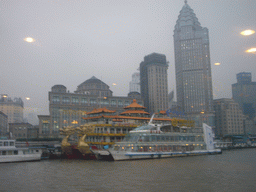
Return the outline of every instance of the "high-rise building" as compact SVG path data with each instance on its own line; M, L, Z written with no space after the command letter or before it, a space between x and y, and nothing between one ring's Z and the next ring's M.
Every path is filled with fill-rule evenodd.
M23 102L21 98L14 98L12 101L11 97L7 97L9 96L5 94L2 94L0 98L0 111L1 111L8 116L8 123L19 123L23 122L23 112L24 106Z
M224 99L218 99L214 100L215 121L215 135L219 136L230 135L243 135L244 133L244 121L245 119L241 109L239 107L238 103L237 103L232 99L222 98Z
M129 85L130 91L131 92L136 92L140 93L140 73L138 72L134 73L132 76L132 80Z
M144 101L144 105L149 113L156 113L162 110L167 110L168 108L168 91L167 74L168 64L166 60L166 56L162 54L154 53L151 54L144 57L144 61L140 63L140 76L141 94L142 98Z
M238 103L244 114L244 115L248 116L249 119L254 119L256 110L256 82L252 82L252 78L251 73L247 72L241 72L236 75L237 77L237 83L233 84L232 85L232 95L234 100Z
M205 123L207 123L213 127L214 120L213 105L212 83L210 59L209 42L208 29L201 26L194 12L187 3L185 0L185 4L179 14L178 19L175 26L174 33L175 64L176 81L177 103L186 114L196 121L196 124L200 125L203 122L201 117L203 114L203 119L207 119Z

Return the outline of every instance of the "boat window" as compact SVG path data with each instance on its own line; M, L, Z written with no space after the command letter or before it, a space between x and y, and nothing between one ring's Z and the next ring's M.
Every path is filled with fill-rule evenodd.
M163 132L171 132L171 125L166 125L164 126L163 126L159 129Z
M18 155L18 151L16 149L14 152L14 155Z
M176 141L178 141L178 136L173 136L173 140Z
M10 146L14 146L14 142L11 141L10 144Z
M148 152L149 151L149 147L148 146L144 146L143 149L144 152Z
M150 140L152 142L156 141L156 136L155 135L151 135Z
M12 155L12 151L7 151L8 155Z
M39 152L39 150L36 150L36 152Z
M128 147L125 147L125 151L131 151L131 147L130 146L126 146Z
M176 132L180 132L180 128L178 127L173 127L173 131Z
M0 146L2 146L2 141L0 141Z
M150 125L143 125L145 126L141 126L134 129L134 131L143 130L149 130L154 128L154 126Z
M180 132L185 133L187 132L187 129L181 129L183 130Z
M115 151L119 150L120 146L116 145L114 146L114 150L117 150Z
M6 151L2 151L2 155L6 155Z
M124 151L125 149L124 145L123 147L122 145L120 148L121 151Z
M129 135L128 135L124 137L123 141L127 141L131 140L131 136Z
M4 146L8 146L8 142L6 140L4 143Z
M138 140L139 138L139 136L135 135L137 136L132 136L130 140L131 141L133 142Z
M160 142L161 138L160 136L156 136L158 142L159 140Z
M149 136L144 136L144 140L145 142L149 142Z

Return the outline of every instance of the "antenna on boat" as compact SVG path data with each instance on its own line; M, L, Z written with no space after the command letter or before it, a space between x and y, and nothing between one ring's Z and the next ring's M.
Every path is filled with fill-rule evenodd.
M153 114L148 124L152 124L153 119L155 114Z

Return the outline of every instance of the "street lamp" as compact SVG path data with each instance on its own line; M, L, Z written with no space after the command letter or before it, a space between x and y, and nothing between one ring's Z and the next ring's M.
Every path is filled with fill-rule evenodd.
M248 36L254 34L256 32L253 30L245 30L240 33L240 34L244 36Z
M256 48L251 48L247 50L244 52L251 53L255 54L256 52Z
M24 38L24 42L25 41L29 43L35 42L35 39L31 37L28 37Z

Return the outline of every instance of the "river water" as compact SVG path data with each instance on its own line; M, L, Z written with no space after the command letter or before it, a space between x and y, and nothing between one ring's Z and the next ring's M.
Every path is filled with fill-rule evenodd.
M45 160L37 162L29 162L0 164L0 192L30 192L44 192L59 191L63 192L68 191L74 192L81 191L137 191L150 191L196 191L210 191L226 192L231 191L256 191L256 148L251 149L241 149L225 151L220 155L214 155L170 158L164 159L144 160L113 162L99 161L67 160Z

